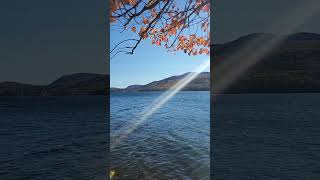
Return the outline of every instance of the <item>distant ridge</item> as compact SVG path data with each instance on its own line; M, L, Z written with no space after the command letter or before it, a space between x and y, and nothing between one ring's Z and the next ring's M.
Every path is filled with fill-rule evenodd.
M320 34L302 32L283 37L283 41L266 54L254 66L237 78L238 79L225 89L224 89L222 93L320 93ZM273 38L280 37L280 35L258 33L254 33L239 38L233 41L223 44L219 44L213 45L211 49L212 53L211 59L213 59L211 66L213 75L213 91L220 91L222 85L227 73L234 71L242 65L248 56L257 50L255 49L262 46ZM225 65L227 67L223 70L222 70ZM246 50L240 53L242 49ZM251 43L254 45L247 46Z
M109 75L94 74L88 73L76 73L78 74L65 75L48 85L44 86L40 86L20 83L14 82L4 82L0 83L0 96L56 96L79 95L106 95L108 92L108 87Z
M0 96L64 96L87 95L106 95L110 92L126 92L149 91L163 91L167 90L175 84L180 80L187 76L190 73L186 73L182 75L169 77L163 80L155 81L145 85L131 85L124 89L111 87L110 90L108 85L109 79L109 75L94 74L88 73L78 73L76 74L66 75L59 78L53 82L48 85L44 86L40 86L28 84L19 83L15 82L4 82L0 83ZM196 78L187 85L183 90L188 91L206 91L210 90L210 72L204 72L199 74Z
M223 93L320 93L320 34L303 32L290 35L285 37L283 42L267 54L256 64L240 76L231 85L224 89ZM46 86L39 86L14 82L4 82L0 83L0 96L52 96L75 95L106 95L109 91L114 92L153 91L160 91L167 90L189 73L181 75L169 77L165 79L153 82L143 85L133 85L123 89L113 87L109 89L109 75L94 74L86 73L79 73L77 74L67 75L60 78ZM247 52L254 52L257 46L261 46L266 42L270 41L272 38L279 37L279 35L260 33L254 33L239 38L233 41L222 44L216 44L211 47L212 55L211 59L212 85L214 91L219 90L226 73L240 67L244 59L245 55L241 58L229 58L254 40L256 45L246 49ZM184 88L185 91L206 91L210 90L210 72L204 72ZM224 71L218 71L223 65L228 65Z
M172 76L161 80L155 81L152 82L145 85L135 85L127 86L129 87L123 89L115 88L111 88L112 93L113 92L128 92L155 91L163 91L168 90L178 82L187 76L187 75L191 72L176 76ZM181 90L186 91L209 91L210 89L210 73L208 72L202 72L184 88Z

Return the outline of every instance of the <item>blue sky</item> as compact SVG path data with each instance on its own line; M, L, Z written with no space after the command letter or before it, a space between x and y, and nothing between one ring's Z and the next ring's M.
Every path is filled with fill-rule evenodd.
M76 73L90 73L107 74L108 63L105 59L106 34L104 30L104 19L103 14L106 4L102 1L75 0L35 1L7 0L2 0L0 8L0 17L1 25L0 32L1 36L0 47L0 82L7 81L12 81L37 85L46 85L59 78L64 75Z
M169 77L174 75L178 75L193 71L194 69L208 60L209 56L204 55L198 56L189 56L186 54L179 52L175 54L171 52L167 52L167 50L162 47L152 45L150 41L146 40L141 43L138 47L133 55L120 55L113 58L110 63L110 67L111 87L118 87L123 88L135 84L145 84L153 81L158 80ZM110 46L113 47L113 45L127 37L134 35L132 33L122 34L111 30L110 34L111 38ZM209 68L205 71L210 71Z

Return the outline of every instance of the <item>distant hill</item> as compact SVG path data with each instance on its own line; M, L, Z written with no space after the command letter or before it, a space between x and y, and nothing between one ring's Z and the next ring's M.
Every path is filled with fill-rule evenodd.
M124 89L111 87L110 90L108 85L109 79L109 75L94 74L86 73L79 73L63 76L50 84L45 86L40 86L28 84L19 83L15 82L4 82L0 83L0 96L58 96L81 95L105 95L109 92L122 92L145 91L162 91L167 90L175 84L180 80L186 77L189 73L184 74L179 76L174 76L161 80L152 82L148 84L144 85L132 85ZM210 74L211 73L207 72L202 73L184 88L183 90L196 91L205 91L210 90L209 85Z
M40 94L44 88L43 86L35 86L28 84L19 83L13 82L4 82L0 83L0 96L22 96L26 95L31 96L36 96Z
M80 73L76 74L68 75L62 77L50 84L45 88L45 93L49 94L50 95L102 95L107 93L109 87L107 83L108 83L109 75L94 74L84 73Z
M236 79L236 81L229 85L222 93L281 93L320 92L320 35L312 33L299 33L284 37L271 34L259 34L255 33L242 37L234 41L223 44L217 44L212 46L212 58L211 70L213 73L213 87L214 91L220 91L226 78L228 73L235 71L248 61L247 59L250 55L254 54L259 47L262 47L274 39L281 37L283 41L265 54L257 63Z
M261 58L256 64L236 78L236 81L229 85L222 93L320 93L320 34L308 33L298 33L284 37L282 42L275 47ZM109 75L82 73L64 76L46 86L38 86L14 82L4 82L0 83L0 96L51 96L74 95L103 95L108 94L109 90ZM214 91L220 90L227 74L238 69L247 61L247 57L261 47L274 39L280 37L277 35L256 33L244 36L230 42L223 44L217 44L212 46L211 69L213 75L211 84ZM133 85L124 89L116 88L110 88L110 92L129 91L160 91L167 90L188 74L188 73L178 76L173 76L162 80L156 81L143 85ZM210 90L210 72L203 72L182 90L197 91L205 91Z
M145 85L133 85L126 87L128 88L120 89L113 89L113 91L131 92L136 91L164 91L169 89L173 86L179 81L185 78L189 73L185 73L185 74L177 76L173 76L162 80L156 81L154 81ZM210 73L208 72L205 72L201 73L192 81L185 87L181 90L186 91L209 91L210 89Z
M79 73L77 74L67 75L60 78L50 84L46 86L39 86L33 85L14 82L6 82L0 83L0 96L55 96L78 95L103 95L107 94L109 88L108 87L109 75L105 75L85 73Z

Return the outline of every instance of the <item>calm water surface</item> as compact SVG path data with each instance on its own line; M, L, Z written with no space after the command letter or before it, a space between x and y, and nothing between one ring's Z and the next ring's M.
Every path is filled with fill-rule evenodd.
M213 179L227 179L246 180L250 179L279 180L315 180L320 179L320 94L239 94L237 95L224 95L218 96L217 100L212 108L213 116L213 124L211 132L212 138L213 160L212 169Z
M116 170L119 179L137 179L141 178L156 179L209 179L210 160L209 153L210 127L210 92L179 92L178 94L148 119L124 140L111 150L111 163L112 169ZM111 94L111 139L114 139L123 132L139 118L139 114L161 95L162 92L140 92L136 93L115 93Z
M106 150L108 145L106 124L108 115L105 108L105 98L102 96L90 96L86 97L0 97L0 138L1 145L0 152L0 179L5 180L10 179L14 180L23 179L42 180L49 179L80 179L91 180L96 179L101 180L106 179L107 171L107 154Z
M212 174L214 179L278 179L320 179L320 94L248 94L246 95L223 95L219 97L212 108L213 126L211 130L212 140L211 146L213 154ZM106 151L108 143L106 124L108 115L105 108L105 98L100 96L91 97L54 97L50 98L38 97L0 97L0 137L1 144L0 153L0 179L105 179L107 164L107 155ZM209 139L210 125L209 114L209 92L181 92L151 117L127 138L112 150L112 166L117 172L120 179L134 179L148 177L152 179L208 179L209 167ZM161 94L158 92L132 93L111 94L111 122L112 138L116 137L139 117L139 113Z

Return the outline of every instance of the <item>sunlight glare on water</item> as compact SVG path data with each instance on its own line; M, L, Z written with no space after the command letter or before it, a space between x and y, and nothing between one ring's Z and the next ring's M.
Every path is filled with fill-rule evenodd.
M151 116L167 102L173 97L181 90L193 80L202 72L206 70L206 69L210 67L210 59L208 59L202 64L196 68L195 68L193 72L188 74L187 76L182 79L167 91L164 93L158 98L148 107L143 111L138 119L133 125L120 135L119 136L114 138L111 143L111 149L112 149L124 139L126 139L128 135L129 135L136 129Z

